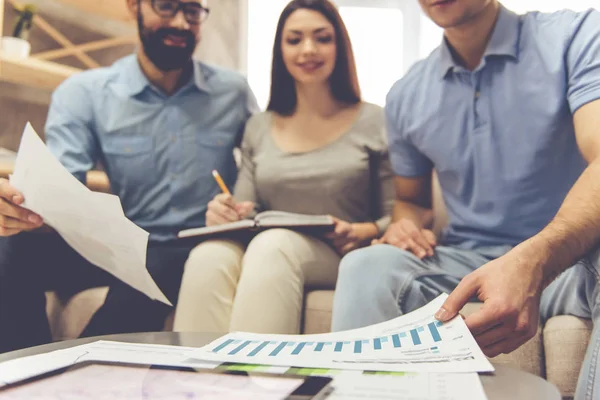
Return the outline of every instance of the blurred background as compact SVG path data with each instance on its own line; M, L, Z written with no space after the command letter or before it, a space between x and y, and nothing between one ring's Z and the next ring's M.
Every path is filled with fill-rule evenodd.
M3 37L12 37L18 21L23 22L25 10L33 9L33 23L26 40L29 44L28 56L18 60L10 59L0 52L0 147L16 151L25 122L30 121L38 132L42 134L52 90L66 77L81 70L106 66L134 51L137 38L136 25L129 17L123 0L0 0L0 13ZM387 91L416 61L428 55L441 42L442 32L422 14L417 0L335 0L348 27L356 58L359 77L365 100L383 105ZM261 107L266 107L269 88L271 56L275 29L279 14L289 0L208 0L211 13L203 27L203 37L196 56L206 62L234 69L246 75ZM580 11L592 7L599 8L599 0L503 0L505 6L519 13L532 10L549 12L567 8Z

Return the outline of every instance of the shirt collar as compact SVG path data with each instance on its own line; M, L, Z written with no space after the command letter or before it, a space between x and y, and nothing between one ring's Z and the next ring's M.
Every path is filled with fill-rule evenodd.
M508 57L518 60L518 53L520 33L520 16L500 5L498 17L494 27L493 32L483 57L484 59L490 56L501 56ZM441 54L440 65L442 77L446 77L449 71L455 67L460 66L455 62L447 40L444 37L440 50Z
M131 55L125 60L124 64L125 70L123 76L127 85L130 96L134 96L140 93L148 87L151 87L152 85L143 72L140 66L136 55ZM201 91L209 93L210 91L210 87L208 80L210 73L207 69L203 68L202 64L195 60L193 60L193 84L195 86ZM184 85L184 87L192 84L192 80L190 82Z

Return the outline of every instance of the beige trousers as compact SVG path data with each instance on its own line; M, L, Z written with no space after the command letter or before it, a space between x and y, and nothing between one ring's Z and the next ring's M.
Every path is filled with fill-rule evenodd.
M291 334L300 333L300 324L305 286L333 289L336 281L340 257L335 250L321 240L285 229L273 229L262 232L253 238L246 249L239 243L227 240L212 240L204 242L193 249L186 263L174 323L174 331L187 331L220 333L232 331Z

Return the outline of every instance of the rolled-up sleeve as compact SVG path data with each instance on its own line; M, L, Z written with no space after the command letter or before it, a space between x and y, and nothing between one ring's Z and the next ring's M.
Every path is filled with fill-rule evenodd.
M396 86L388 93L385 109L385 118L386 128L389 145L389 151L392 168L395 174L402 177L413 177L422 176L430 173L433 167L433 163L428 158L415 148L408 138L406 138L402 128L402 118L405 118L399 103L402 90L400 86Z
M573 113L582 106L592 101L600 99L600 12L595 10L590 10L586 12L577 14L575 19L568 24L568 28L570 39L566 56L566 60L568 73L568 86L567 95L571 111Z

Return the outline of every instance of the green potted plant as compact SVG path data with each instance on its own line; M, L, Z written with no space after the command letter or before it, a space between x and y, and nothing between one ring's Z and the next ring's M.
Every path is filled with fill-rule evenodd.
M17 18L14 24L11 37L2 37L2 41L1 52L6 56L16 58L25 58L29 56L31 50L31 46L29 42L29 36L33 23L33 19L37 10L34 5L28 4L16 9L17 14Z

